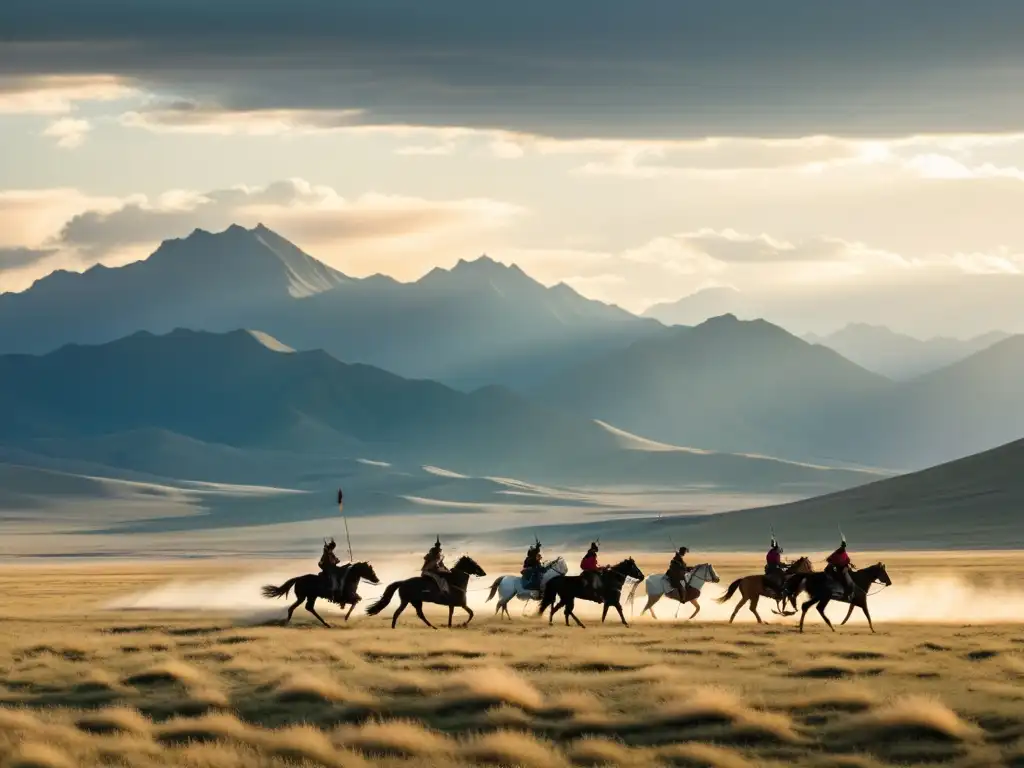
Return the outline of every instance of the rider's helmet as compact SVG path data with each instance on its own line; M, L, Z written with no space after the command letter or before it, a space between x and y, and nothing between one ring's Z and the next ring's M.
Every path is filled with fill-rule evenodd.
M594 552L598 552L599 551L599 547L597 543L596 542L592 542L590 546L590 550Z
M677 554L682 555L686 555L689 551L688 547L683 546L679 548Z
M336 547L336 543L333 539L331 540L325 544L325 549L333 551Z

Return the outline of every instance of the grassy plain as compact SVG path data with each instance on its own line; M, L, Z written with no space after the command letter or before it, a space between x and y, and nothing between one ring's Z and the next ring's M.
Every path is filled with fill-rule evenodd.
M629 629L585 615L586 631L527 616L503 623L493 617L490 603L468 629L431 631L407 613L395 632L388 627L391 611L372 619L357 612L347 626L333 607L322 611L335 628L323 630L300 608L291 627L271 626L240 614L195 611L103 610L103 604L123 593L145 591L185 576L228 582L254 571L253 563L7 565L0 569L0 765L4 768L64 768L68 766L367 766L693 766L739 768L746 766L1024 766L1024 639L1017 624L877 622L877 636L860 620L831 633L815 615L800 636L792 619L730 625L717 621L636 621ZM1024 573L1008 555L915 555L885 559L897 586L937 561L960 563L978 586L998 578L1011 593L1024 582ZM749 556L712 556L723 583L708 586L703 601L706 607L731 579L757 568ZM513 563L481 559L490 576L473 585L477 588L514 569ZM363 585L364 607L381 588ZM645 571L663 567L660 557L642 561ZM435 608L427 613L442 622L447 611ZM670 617L675 611L663 602L659 616ZM846 612L837 607L829 612L836 621Z

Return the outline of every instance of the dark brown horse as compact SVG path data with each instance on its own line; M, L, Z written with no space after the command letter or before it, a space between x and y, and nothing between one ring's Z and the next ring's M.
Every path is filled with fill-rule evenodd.
M763 622L757 611L757 605L761 596L776 600L782 610L775 611L780 615L794 615L785 613L784 608L787 595L784 589L780 591L772 587L764 574L756 574L737 579L731 583L726 592L722 597L716 599L719 604L723 604L730 600L738 589L742 598L729 619L731 624L741 607L749 601L751 610L759 624ZM784 577L813 572L812 562L806 557L801 557L783 570ZM795 613L795 599L793 603Z
M851 599L846 599L844 586L826 572L793 575L787 582L787 590L794 598L801 591L806 591L811 599L803 604L799 630L803 632L804 621L809 609L816 605L819 613L828 626L834 631L836 630L825 613L825 609L832 600L849 603L850 608L842 624L848 621L855 607L861 608L868 621L871 631L875 632L867 605L867 590L876 582L891 587L892 582L883 563L879 563L850 574L856 588Z
M262 588L262 593L265 598L271 599L285 596L294 588L297 601L289 607L285 624L289 622L295 609L305 600L305 608L326 627L330 626L316 611L314 606L317 599L322 598L334 603L343 608L349 604L349 609L344 618L348 620L355 606L361 599L357 592L360 580L365 579L371 583L378 584L379 580L369 562L358 562L338 567L342 588L336 593L332 593L327 575L323 573L317 574L308 574L290 579L280 586L267 585Z
M602 624L610 607L615 607L623 624L628 627L621 605L621 593L627 577L641 581L645 576L633 559L629 558L614 566L604 569L601 573L601 593L595 595L582 576L556 576L546 583L538 615L542 615L547 608L551 608L549 623L553 623L553 615L561 608L565 608L565 622L568 627L570 617L582 628L586 628L573 612L577 599L603 603Z
M438 574L445 581L448 587L447 591L442 591L432 578L423 575L390 584L385 590L380 599L366 609L366 613L371 616L381 613L388 605L397 591L400 599L400 604L393 617L391 628L395 628L399 616L409 604L413 606L417 615L427 626L436 629L423 614L422 607L425 602L448 606L448 627L452 626L453 615L455 607L460 607L468 613L469 617L463 626L468 625L475 613L467 606L466 588L470 576L486 576L486 572L470 557L463 555L449 572Z

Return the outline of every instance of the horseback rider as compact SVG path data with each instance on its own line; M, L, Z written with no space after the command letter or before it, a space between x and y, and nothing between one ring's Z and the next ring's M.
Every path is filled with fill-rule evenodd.
M341 588L340 579L340 569L339 571L340 560L335 553L336 544L333 538L329 542L325 542L321 558L318 565L324 575L327 579L331 594L335 593Z
M684 601L686 589L683 583L690 569L685 562L684 557L690 550L684 546L678 548L671 561L666 573L666 575L671 585L677 592L680 601Z
M598 555L599 547L596 542L592 542L585 556L581 561L580 566L584 583L588 585L595 596L599 596L602 582L600 576L602 569L598 564Z
M449 593L449 586L447 581L441 574L450 572L448 568L444 565L442 549L439 537L437 537L436 542L424 557L424 562L420 575L431 578L442 593Z
M847 543L844 537L841 543L840 547L827 558L827 572L844 587L846 600L851 600L854 594L855 588L851 573L852 565L847 550Z
M784 568L782 562L782 557L783 549L773 535L771 542L771 546L766 555L766 564L764 569L765 579L769 586L777 590L781 590L784 580Z
M541 544L539 540L535 540L535 545L529 547L521 570L524 586L528 589L533 589L535 585L539 587L539 582L544 569L541 560Z

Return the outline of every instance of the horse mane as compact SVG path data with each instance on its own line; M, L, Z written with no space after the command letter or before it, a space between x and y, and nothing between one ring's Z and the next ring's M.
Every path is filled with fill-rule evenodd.
M468 555L461 555L458 559L453 567L453 569L457 568L461 565L469 563L474 565L478 565L474 559Z

